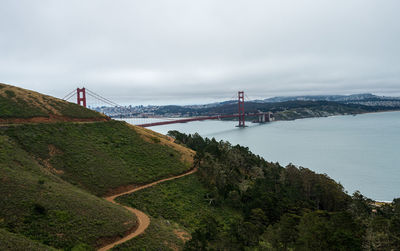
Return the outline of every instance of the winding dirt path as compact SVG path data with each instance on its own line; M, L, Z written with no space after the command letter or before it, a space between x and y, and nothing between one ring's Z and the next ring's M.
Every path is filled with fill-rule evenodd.
M172 177L163 179L141 186L131 189L131 190L114 195L104 198L108 201L115 204L120 205L127 209L129 211L135 214L138 220L138 228L133 232L120 239L101 248L97 251L104 251L108 250L137 236L143 233L147 228L150 224L150 218L146 214L139 210L130 207L124 206L116 202L115 199L120 196L136 192L143 189L156 185L163 182L176 179L195 173L198 170L195 168L182 174Z

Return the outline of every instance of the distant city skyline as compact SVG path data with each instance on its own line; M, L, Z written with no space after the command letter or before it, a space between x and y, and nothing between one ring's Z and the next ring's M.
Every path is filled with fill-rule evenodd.
M21 1L3 0L0 9L0 82L15 85L61 98L77 87L84 86L122 105L202 104L223 101L235 96L238 90L244 90L251 99L279 96L352 94L367 93L389 96L400 96L400 30L399 1L355 0L321 1L317 0L241 1L213 0L193 1L178 0L164 1L120 1L92 0L88 1L66 0Z

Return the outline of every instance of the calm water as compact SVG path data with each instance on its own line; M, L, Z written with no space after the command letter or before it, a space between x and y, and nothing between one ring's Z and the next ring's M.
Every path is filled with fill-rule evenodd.
M280 121L262 125L248 123L249 127L245 128L235 128L236 122L208 121L160 126L149 128L164 134L171 130L177 130L187 133L197 132L204 137L214 137L218 140L226 140L234 144L240 144L249 147L251 151L263 157L269 161L278 162L282 165L293 164L306 167L320 173L325 173L342 184L349 193L359 190L362 194L373 199L388 201L400 196L400 112L387 112L349 116L341 116L322 118L303 119L292 121Z

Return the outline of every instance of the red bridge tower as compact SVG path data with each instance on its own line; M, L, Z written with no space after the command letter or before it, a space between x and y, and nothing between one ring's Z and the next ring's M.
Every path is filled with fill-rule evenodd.
M239 91L238 94L238 113L239 123L238 127L245 127L245 119L244 102L244 91Z
M84 87L82 88L77 88L77 104L86 107L86 91Z

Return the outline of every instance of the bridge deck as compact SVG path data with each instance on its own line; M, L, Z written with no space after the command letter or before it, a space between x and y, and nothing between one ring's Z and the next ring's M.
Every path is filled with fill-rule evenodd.
M158 122L148 123L137 125L138 126L143 127L147 127L163 125L179 123L185 123L195 121L212 120L219 119L230 118L239 117L239 114L233 114L231 115L225 115L207 116L199 117L183 119L167 121ZM246 114L245 116L256 116L264 114L262 113L254 113L250 114Z

